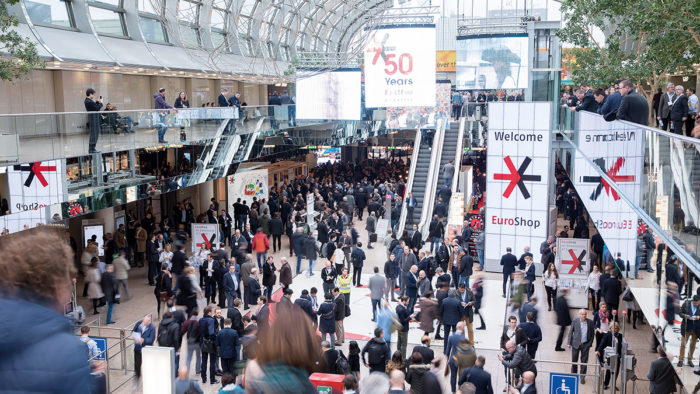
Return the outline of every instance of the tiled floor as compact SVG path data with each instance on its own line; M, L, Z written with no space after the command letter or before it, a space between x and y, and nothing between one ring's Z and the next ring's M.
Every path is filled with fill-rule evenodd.
M486 319L487 330L481 331L475 330L477 352L486 356L486 369L492 374L492 381L495 392L500 392L505 386L504 372L497 359L499 339L503 328L505 301L500 295L500 286L502 275L498 273L485 273L486 285L482 309ZM539 374L536 383L539 392L548 392L549 380L549 372L569 372L571 366L560 363L570 361L570 352L554 352L554 345L559 328L555 323L555 313L547 311L545 292L539 277L535 287L535 294L541 301L538 306L539 315L538 321L543 333L543 340L540 345L537 354ZM114 317L117 323L115 327L126 327L147 313L155 313L156 301L152 287L147 285L145 268L138 268L130 271L129 285L132 299L115 306ZM345 320L346 332L353 334L358 338L370 337L374 327L371 323L371 308L366 288L353 288L352 293L352 315ZM649 365L657 356L648 352L651 346L651 333L649 325L641 325L636 330L626 325L624 333L638 359L636 373L640 378L646 378ZM365 249L368 259L363 270L363 282L367 282L374 266L380 267L380 273L386 258L386 249L378 242L371 250ZM294 279L295 298L299 294L298 290L314 286L321 288L320 274L309 278L303 275ZM587 383L579 387L579 393L593 393L597 370L589 368ZM409 335L409 351L418 343L421 334L416 323L412 323ZM642 272L644 279L630 282L636 287L649 286L656 281L647 277L656 276ZM648 393L648 382L636 382L637 393ZM119 392L124 393L141 392L133 387L131 383L127 383ZM219 385L204 384L205 393L216 393ZM80 297L80 302L87 312L92 310L87 299ZM437 354L441 353L442 341L435 341L432 346ZM114 382L123 380L123 373L112 373ZM289 251L284 249L284 254L279 252L273 255L277 261ZM361 231L361 241L365 242L367 237L365 232ZM594 354L592 350L588 362L594 362ZM97 317L104 320L105 312L103 307L103 311ZM364 223L356 223L358 229L364 229ZM320 270L322 263L317 261L315 270ZM131 363L132 355L128 354L126 363ZM347 340L343 346L343 351L347 354ZM627 386L628 391L633 389L631 381ZM364 340L358 339L360 346L364 346ZM368 373L363 366L362 375ZM79 282L79 294L83 288ZM119 356L114 363L119 365ZM573 309L570 314L575 315Z

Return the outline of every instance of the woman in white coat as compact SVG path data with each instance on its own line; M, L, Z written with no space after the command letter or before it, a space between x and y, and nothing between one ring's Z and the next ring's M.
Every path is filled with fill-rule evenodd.
M93 313L98 314L97 308L100 301L104 296L101 286L101 274L99 270L98 265L99 260L97 257L93 256L91 260L91 264L86 273L85 279L88 284L88 298L92 300L93 304Z

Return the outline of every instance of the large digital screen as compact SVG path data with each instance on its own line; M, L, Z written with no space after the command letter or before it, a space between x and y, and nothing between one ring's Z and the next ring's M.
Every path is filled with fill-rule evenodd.
M475 89L522 89L528 87L528 62L529 56L527 35L491 35L487 36L471 36L457 37L457 59L456 86L458 90Z
M327 72L320 72L298 71L296 77L296 115L298 119L360 120L361 114L361 71L357 69L346 69Z
M404 27L396 26L375 28L371 30L364 54L365 92L365 104L367 108L380 107L435 107L436 72L435 68L436 50L436 36L434 24L416 27Z

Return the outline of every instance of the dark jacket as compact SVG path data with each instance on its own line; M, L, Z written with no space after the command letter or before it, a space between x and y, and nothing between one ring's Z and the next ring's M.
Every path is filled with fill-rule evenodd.
M218 354L220 358L227 359L237 359L237 355L236 348L239 344L239 336L236 330L235 330L230 327L225 327L217 333L216 339L216 343L218 350Z
M240 339L244 333L244 325L243 325L241 312L236 308L230 306L227 310L227 318L231 319L232 323L232 327L238 334Z
M335 333L335 326L336 304L333 302L324 302L320 304L318 309L316 313L320 318L319 325L319 330L323 333Z
M459 386L466 382L470 382L474 384L475 388L475 392L481 394L493 394L493 390L491 382L491 375L482 368L478 366L475 366L470 368L466 368L459 379Z
M174 106L176 108L183 108L185 107L190 108L190 105L189 100L185 100L183 101L179 96L175 99Z
M405 273L405 277L404 278L406 282L405 287L405 295L411 298L416 298L417 296L417 290L418 290L416 277L410 271Z
M300 297L294 301L294 305L298 306L301 310L305 312L313 322L317 322L317 316L313 309L311 301L309 299L302 297Z
M465 253L461 260L459 270L459 276L471 276L473 272L473 260L471 256Z
M530 371L537 374L537 372L535 364L523 346L518 345L515 350L513 354L502 361L503 365L508 368L517 368L521 373L525 371Z
M338 321L342 321L345 317L345 297L341 294L340 294L336 297L335 297L334 301L336 305L335 314L335 320Z
M167 103L164 96L158 92L157 91L154 95L154 108L157 109L172 109L173 107Z
M220 94L217 99L218 99L218 106L221 107L226 107L230 106L228 101L225 95L224 94Z
M177 250L173 253L172 262L172 273L178 276L181 274L185 266L187 258L184 252L180 251L181 250Z
M536 352L538 348L539 343L542 339L542 333L540 327L536 323L532 322L523 322L518 325L517 328L520 328L524 334L529 338L528 342L526 346L527 351L531 358L535 358ZM591 322L591 329L593 325Z
M164 318L160 323L158 329L158 345L162 347L171 347L179 351L181 345L180 324L173 318Z
M618 305L620 296L622 292L621 282L615 277L608 277L601 285L601 295L605 302L609 304Z
M281 283L287 286L291 285L292 281L292 272L290 264L287 262L288 263L283 263L280 269L279 278Z
M648 103L645 98L633 90L630 90L622 99L617 114L617 119L624 120L634 123L644 125L648 125L649 112Z
M191 279L185 275L178 277L177 281L179 290L176 300L177 305L183 305L192 307L196 306L196 299L197 295L192 285Z
M252 275L248 280L248 286L249 290L248 295L249 295L248 304L251 305L255 305L259 296L261 295L261 287L259 282Z
M156 331L155 326L152 322L145 330L141 335L144 340L143 344L135 343L134 346L134 352L140 353L143 347L147 346L151 346L154 344L156 337ZM139 321L132 330L132 332L141 332L141 327L142 321Z
M442 317L442 322L447 325L456 325L463 316L463 309L460 302L457 298L451 297L446 297L442 302L440 306L440 314Z
M503 255L500 261L500 265L504 266L503 267L503 274L509 275L513 273L517 264L517 259L513 254L509 253L508 253L504 255Z
M598 104L595 100L593 93L589 90L590 91L586 92L581 102L575 109L577 111L586 111L590 112L597 113L598 108Z
M680 311L680 315L682 319L681 330L681 335L685 336L686 332L695 332L696 334L700 333L700 320L691 320L688 318L693 316L700 317L700 307L696 308L695 314L692 313L692 301L688 298L681 306Z
M622 98L621 94L619 92L615 92L612 94L608 95L605 99L603 103L598 109L598 113L601 115L605 115L618 109L620 105Z
M275 217L270 220L269 225L269 230L272 235L280 235L280 237L283 233L283 224L281 219Z
M672 121L680 121L684 118L688 116L688 97L684 95L679 96L671 107L669 116Z
M276 267L272 264L265 262L263 265L263 285L269 287L274 286L276 282L276 274L275 276Z
M676 392L677 377L673 367L670 361L667 357L661 357L651 363L649 372L647 377L650 381L649 386L649 392L652 394L667 394Z
M402 324L402 331L404 332L408 332L409 328L409 323L411 319L411 316L408 310L403 304L399 304L396 308L396 313L400 323Z
M317 247L315 239L310 236L302 238L303 244L302 251L303 249L303 254L307 259L311 260L315 260L318 258L317 251Z
M0 298L0 319L3 334L0 343L0 372L2 391L17 393L44 393L67 394L90 392L90 367L88 363L87 348L75 335L72 326L65 317L42 305L28 301L26 296L21 297L26 299Z
M374 337L362 348L361 356L363 363L369 365L371 369L379 370L383 371L387 363L389 351L388 350L387 345L383 338L378 338ZM369 355L366 358L365 354Z
M424 364L429 364L434 358L434 352L431 348L421 344L422 345L416 345L413 349L412 353L410 354L417 353L421 354L423 361Z
M567 300L564 296L560 296L556 298L555 306L555 310L557 318L557 325L562 326L569 326L572 320L570 314Z
M389 279L394 278L396 277L395 266L395 260L393 263L391 260L387 260L384 265L384 273L385 277Z

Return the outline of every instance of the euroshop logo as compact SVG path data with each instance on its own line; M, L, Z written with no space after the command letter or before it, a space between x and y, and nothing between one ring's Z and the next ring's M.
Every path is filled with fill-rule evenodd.
M530 194L524 183L525 181L530 182L541 182L541 175L526 175L524 174L532 161L531 157L525 157L517 171L510 157L506 155L504 161L509 171L509 173L494 174L494 180L507 180L509 183L502 196L508 199L516 186L517 186L525 199L530 199Z
M586 250L582 250L578 257L572 249L568 249L568 252L571 258L570 260L566 260L562 259L561 264L564 265L572 265L568 273L569 274L574 274L577 268L579 272L583 272L583 268L581 265L586 254Z
M30 163L27 165L14 165L13 169L16 171L29 172L27 178L24 183L24 187L30 187L32 184L35 177L43 187L48 187L48 182L44 176L43 172L54 172L58 169L55 165L51 166L47 165L43 166L40 161L34 163Z
M607 168L607 162L605 158L599 158L592 161L605 172L608 177L616 183L635 182L635 175L620 175L618 174L625 163L625 158L619 157L613 161L612 167ZM582 183L597 183L595 190L591 193L590 198L592 201L596 201L601 194L602 191L605 190L606 195L612 195L614 201L618 201L620 197L617 193L603 177L599 176L582 176Z

